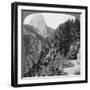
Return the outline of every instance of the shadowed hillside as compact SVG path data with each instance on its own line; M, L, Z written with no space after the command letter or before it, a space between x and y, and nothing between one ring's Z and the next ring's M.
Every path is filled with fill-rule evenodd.
M64 75L80 75L80 61L79 57L80 41L80 24L79 20L76 19L75 21L71 20L69 20L62 24L60 24L56 30L51 29L53 28L47 27L46 26L47 32L46 37L43 37L39 32L38 34L38 29L34 28L33 26L25 25L24 24L23 41L23 47L24 51L23 56L23 67L22 76L25 77L43 76L47 76ZM73 73L72 71L73 69Z

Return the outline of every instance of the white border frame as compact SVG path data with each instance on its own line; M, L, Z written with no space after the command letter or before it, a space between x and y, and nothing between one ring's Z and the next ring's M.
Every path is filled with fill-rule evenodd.
M25 84L44 83L53 82L57 82L72 81L78 81L83 80L81 81L85 80L85 27L86 29L85 24L85 10L83 9L78 9L64 8L57 8L53 7L55 8L49 7L43 7L45 6L41 7L31 6L25 6L22 5L18 6L18 84ZM63 11L68 12L75 12L82 13L80 17L80 25L81 23L80 28L81 33L79 34L81 34L80 39L81 37L81 44L80 51L81 55L80 60L83 60L80 62L81 68L81 75L79 76L75 75L77 76L69 76L71 77L67 76L62 76L54 77L56 76L50 77L45 78L47 77L43 78L44 77L33 78L35 77L25 79L21 79L21 23L22 25L21 20L21 11L22 9L31 10L41 10L45 11L43 10L48 11L60 11L58 12L62 11L65 12Z

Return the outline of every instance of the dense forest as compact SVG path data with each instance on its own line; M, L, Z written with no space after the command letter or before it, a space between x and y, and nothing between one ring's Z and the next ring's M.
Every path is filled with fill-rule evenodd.
M80 43L80 21L77 19L74 20L76 21L70 20L69 20L62 24L60 24L56 30L55 29L52 35L45 38L44 38L36 32L35 28L32 26L24 26L25 28L23 32L23 52L22 69L22 77L29 77L42 76L46 76L65 75L69 75L68 71L70 67L74 67L74 65L76 64L72 63L77 61L78 65L80 65L79 59ZM74 75L79 75L80 73L80 69L78 70L73 71Z

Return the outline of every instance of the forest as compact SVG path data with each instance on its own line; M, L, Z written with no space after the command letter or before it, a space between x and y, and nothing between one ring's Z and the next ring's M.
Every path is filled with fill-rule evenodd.
M22 37L23 41L23 50L22 71L22 77L31 77L48 76L54 76L71 75L80 75L80 21L77 19L74 20L76 21L70 20L69 20L64 23L59 25L57 29L55 30L54 31L51 35L44 38L36 32L35 28L32 26L25 26L25 31L24 29Z

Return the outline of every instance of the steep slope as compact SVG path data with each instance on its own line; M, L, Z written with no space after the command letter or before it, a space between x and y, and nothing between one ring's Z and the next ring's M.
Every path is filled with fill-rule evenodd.
M47 28L44 18L41 14L37 14L33 15L33 16L30 22L30 25L33 25L37 30L38 28L37 33L39 34L43 36L43 37L47 37Z
M35 26L29 25L24 25L23 29L24 28L24 30L23 30L25 35L32 33L36 35L38 40L39 39L42 41L44 41L44 39L40 34L39 35L37 31L40 31L37 29L33 27Z
M46 38L48 36L52 35L52 33L54 32L54 29L51 28L46 24L45 19L42 13L36 13L36 14L33 14L26 18L24 23L24 25L30 25L30 26L33 26L38 34L41 35L43 38ZM28 19L27 19L28 18ZM26 19L27 19L27 20Z
M47 36L50 37L54 34L55 30L48 26L47 27Z

